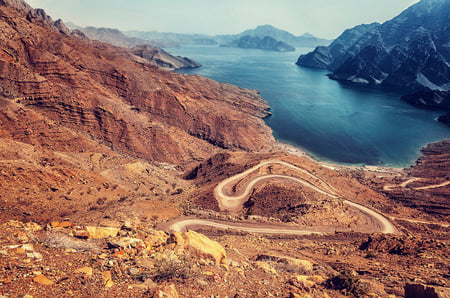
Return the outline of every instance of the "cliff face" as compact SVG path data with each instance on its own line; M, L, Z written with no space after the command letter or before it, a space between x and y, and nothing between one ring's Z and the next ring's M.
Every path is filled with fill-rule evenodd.
M43 11L17 9L4 3L0 8L3 17L0 23L0 45L2 49L0 56L0 97L9 102L37 112L58 125L90 137L118 152L146 159L179 165L207 155L222 148L256 150L269 146L273 140L270 129L265 126L261 118L267 115L268 106L255 92L216 82L200 77L180 75L150 66L144 59L132 54L125 49L64 34Z
M300 57L297 64L308 67L326 68L332 71L331 78L365 84L377 84L407 88L411 90L415 90L425 87L438 90L448 90L450 86L450 50L448 46L450 39L448 33L450 29L449 15L450 11L450 2L442 0L423 0L409 8L395 18L380 25L376 24L355 27L347 31L328 47L324 48L318 48L313 52Z

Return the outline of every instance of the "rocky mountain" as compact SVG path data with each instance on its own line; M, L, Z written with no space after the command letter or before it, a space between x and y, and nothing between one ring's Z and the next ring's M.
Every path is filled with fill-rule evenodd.
M393 19L382 24L375 24L358 26L345 32L329 46L317 48L314 52L300 56L296 64L308 67L326 68L332 71L330 78L364 84L368 84L401 87L414 91L425 87L435 90L448 90L450 86L450 46L449 48L450 37L448 33L450 29L450 2L446 0L423 0L409 8Z
M118 29L106 28L86 27L84 28L76 26L67 26L73 30L78 30L91 39L96 40L107 43L117 46L124 47L128 47L130 48L137 45L144 44L150 44L150 42L142 39L130 37L124 34Z
M166 32L150 31L126 31L125 34L129 36L138 38L149 41L152 44L159 45L162 47L175 47L181 45L189 45L193 44L202 45L213 45L217 44L216 40L212 37L207 35L199 34L187 34Z
M178 56L174 56L159 48L150 46L145 44L143 45L137 45L130 49L133 54L143 58L151 62L156 66L168 69L195 68L201 67L201 64L189 58L185 57Z
M0 43L2 47L0 81L3 113L15 113L24 108L30 117L42 118L44 122L53 122L57 126L94 139L123 153L161 162L181 164L208 151L223 148L238 148L251 150L264 147L273 141L270 131L260 118L268 115L268 106L255 92L221 84L201 77L189 77L166 71L151 66L146 59L136 56L126 49L90 40L83 36L60 30L61 22L54 22L42 11L17 9L3 4L0 8L2 12ZM26 116L11 115L5 118L11 127L6 132L6 123L2 124L3 134L19 137L25 131L13 126L26 124ZM135 53L148 58L149 48L134 48ZM263 142L252 140L251 135L257 136L266 135ZM181 140L198 145L192 146L182 145ZM16 117L22 118L21 122L12 121Z
M153 46L151 41L141 39L127 36L117 29L88 27L84 28L79 27L72 24L70 27L73 28L74 34L83 34L92 40L96 40L117 46L131 48L131 53L132 53L149 61L151 65L161 67L167 69L194 68L202 66L199 63L191 59L184 57L179 57L171 55L165 51L158 47Z
M223 45L227 45L245 36L258 37L259 39L263 39L267 36L295 47L311 47L328 44L331 41L329 40L318 38L308 33L306 33L300 36L296 36L284 30L281 30L270 25L262 25L252 29L246 30L240 34L232 35L219 35L215 37L219 44Z
M262 38L255 36L245 35L225 46L231 47L250 48L268 50L276 51L280 52L295 51L295 48L281 41L279 41L269 36L266 36Z

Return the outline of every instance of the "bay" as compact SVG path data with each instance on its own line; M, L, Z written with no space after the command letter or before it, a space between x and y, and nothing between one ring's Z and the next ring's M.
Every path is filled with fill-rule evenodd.
M172 54L191 58L203 64L202 68L177 70L181 73L201 75L212 79L246 88L259 90L261 96L267 100L272 109L272 115L264 120L271 127L277 140L299 147L318 160L342 164L361 165L380 165L396 167L405 167L413 164L420 155L420 148L429 143L450 137L450 128L435 120L444 112L439 111L419 109L400 100L401 93L394 90L351 85L331 80L326 76L328 71L309 69L296 66L295 62L300 54L310 51L312 49L299 49L295 52L284 53L252 49L228 48L210 45L206 46L195 45L165 49Z

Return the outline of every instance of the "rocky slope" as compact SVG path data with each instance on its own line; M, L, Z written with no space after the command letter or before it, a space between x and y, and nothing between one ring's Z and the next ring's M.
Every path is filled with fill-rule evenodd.
M250 48L268 50L276 51L281 52L295 51L295 48L281 41L279 41L269 36L264 36L263 38L255 37L249 35L245 35L233 41L229 44L224 46L231 47L246 48Z
M167 203L166 214L161 208L155 213L155 203L148 202L145 208L137 206L148 200L163 196L182 198L191 188L179 178L179 171L223 150L258 150L270 147L274 140L269 129L261 118L268 115L268 105L253 91L215 82L198 76L186 76L156 68L145 59L132 54L129 50L90 40L84 36L64 30L62 21L54 22L41 10L34 10L23 2L1 2L0 11L3 17L0 23L0 114L1 180L2 192L0 196L1 208L10 212L0 214L1 221L10 216L41 221L73 215L78 220L102 219L108 221L102 214L107 210L117 218L126 215L131 205L150 218L179 213L172 203ZM86 212L99 214L86 218Z
M300 57L297 64L308 67L326 68L332 71L331 78L355 83L403 87L413 91L424 87L441 90L448 90L450 83L450 69L449 65L450 51L448 47L450 23L448 19L450 12L450 3L445 0L423 0L409 8L393 19L380 25L376 24L358 26L345 32L333 44L326 48L318 48L312 53Z

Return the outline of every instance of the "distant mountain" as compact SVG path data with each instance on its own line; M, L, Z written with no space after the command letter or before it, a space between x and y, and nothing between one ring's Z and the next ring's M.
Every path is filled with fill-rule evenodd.
M298 59L297 64L302 66L328 69L332 71L331 78L357 83L401 87L406 88L412 92L419 90L425 87L434 90L449 90L450 83L450 0L423 0L409 8L393 19L382 24L361 25L346 31L328 47L319 47L309 54L303 55Z
M173 47L181 45L197 44L206 45L213 45L217 44L216 40L212 37L207 35L197 34L186 34L165 32L151 31L126 31L125 34L129 36L138 38L149 41L153 43L159 44L163 44L162 48L163 47Z
M87 27L83 28L70 23L69 24L68 28L74 28L74 34L79 34L79 32L91 39L107 43L116 46L130 48L130 52L135 55L145 59L147 64L167 69L196 68L202 65L191 59L184 57L180 57L174 56L159 48L154 46L150 41L128 36L124 34L118 29L105 28Z
M274 39L296 47L311 47L330 44L328 43L332 42L329 40L318 38L308 33L304 34L300 36L296 36L288 32L274 27L270 25L261 25L254 29L250 29L243 32L239 34L233 35L218 35L214 37L220 45L227 45L240 38L244 36L248 36L257 37L261 39L268 36Z
M107 28L86 27L84 28L71 24L70 23L70 28L75 28L75 30L79 30L89 38L95 40L105 42L117 46L128 47L132 47L141 44L150 44L150 42L146 40L141 39L127 36L117 29Z
M254 36L245 35L225 46L244 48L252 48L259 49L276 51L280 52L295 51L295 48L281 41L279 41L269 36L266 36L262 38Z

